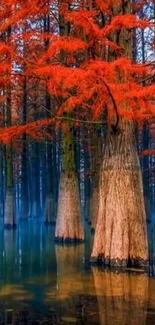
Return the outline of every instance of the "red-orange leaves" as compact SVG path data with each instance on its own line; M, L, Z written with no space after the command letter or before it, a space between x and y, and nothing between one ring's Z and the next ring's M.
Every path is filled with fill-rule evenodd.
M100 33L100 28L95 23L96 11L90 10L79 10L81 11L77 11L69 12L65 14L65 18L69 21L73 23L77 26L79 26L83 28L86 34L93 36L94 36Z
M77 52L84 51L86 51L88 47L88 44L80 39L75 38L71 37L59 36L55 36L51 38L51 44L49 47L47 52L45 53L44 54L39 61L39 64L41 64L47 60L48 59L56 58L62 51L66 53L71 55Z
M0 55L10 54L12 51L12 47L2 42L0 42Z
M125 14L127 15L119 15L113 18L110 24L109 24L104 28L102 29L102 33L104 37L109 35L111 33L120 29L124 27L124 28L128 29L137 28L146 28L152 25L151 24L148 20L141 20L135 15L129 14Z
M155 156L155 149L145 149L147 150L143 150L140 155L141 156L146 156L150 155L151 157L151 155Z
M122 1L123 0L105 0L107 1L100 0L96 0L96 2L101 11L105 14L106 13L111 15L112 13L113 6L117 4L117 5L121 5Z

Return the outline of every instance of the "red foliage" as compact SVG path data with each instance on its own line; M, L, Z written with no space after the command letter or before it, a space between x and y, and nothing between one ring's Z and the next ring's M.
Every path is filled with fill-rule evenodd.
M137 15L130 13L126 14L121 11L115 10L122 4L122 0L103 0L85 1L85 7L80 0L75 7L74 1L67 1L41 0L28 1L18 0L1 1L0 14L2 21L0 28L1 33L8 30L10 25L13 29L12 38L7 42L0 42L0 74L6 75L14 73L14 66L25 66L20 75L35 78L39 81L37 85L44 96L48 88L55 106L54 113L57 117L62 117L63 112L72 112L72 116L76 115L79 119L83 116L92 119L99 119L107 108L111 119L116 113L116 106L119 115L128 118L142 120L151 118L155 113L155 85L150 83L154 74L153 65L136 63L130 57L126 57L124 45L118 42L119 35L132 37L133 29L142 29L149 28L154 24L145 19L139 19ZM37 137L37 129L43 127L56 120L45 119L22 126L16 126L0 130L0 138L7 143L14 136L25 132ZM54 21L53 28L50 32L37 27L49 13ZM0 85L12 84L13 80L5 78L0 79ZM35 87L31 89L29 98L37 98L38 94ZM136 2L140 9L143 4L141 0ZM25 49L25 57L22 52L23 42ZM36 114L34 107L30 115ZM47 85L42 83L43 78L47 81ZM14 87L16 87L17 80L14 78ZM104 17L101 24L101 11ZM143 79L149 80L144 85ZM42 94L39 97L42 104ZM65 127L66 123L60 125ZM11 58L10 63L7 57Z

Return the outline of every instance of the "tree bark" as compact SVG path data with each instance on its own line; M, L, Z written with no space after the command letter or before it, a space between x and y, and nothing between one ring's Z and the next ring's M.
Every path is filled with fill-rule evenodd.
M94 129L94 135L92 139L92 188L92 192L90 212L91 214L91 230L94 231L96 227L97 218L98 214L99 202L99 179L101 166L102 160L102 147L101 130Z
M46 196L45 207L45 223L47 224L51 224L55 225L56 221L55 212L56 214L56 206L57 204L53 197L53 194L52 193L48 193Z
M8 229L14 227L16 223L15 218L15 205L14 190L13 169L13 150L12 143L6 147L6 193L4 207L4 227ZM6 96L7 94L6 103L6 125L11 127L12 123L12 106L11 89L11 85L7 85L6 88ZM8 42L10 42L11 34L11 27L9 27L7 31L7 34ZM7 59L11 60L10 54Z
M76 171L74 152L73 132L73 128L71 126L68 132L64 133L63 142L63 151L62 172L60 178L59 192L58 199L58 210L56 224L55 240L62 242L75 242L84 240L84 235L82 223L80 195L78 180L78 177Z
M135 266L143 267L148 265L148 246L146 224L146 216L145 212L142 179L136 141L134 123L123 118L120 122L120 134L117 135L109 131L107 137L103 162L101 171L99 197L99 209L93 249L91 257L91 262L102 262L108 265L118 267L125 267L130 263Z
M28 156L27 139L27 135L25 133L22 137L22 145L21 164L21 171L22 175L21 186L21 204L20 215L20 219L24 219L28 218L29 206L28 184L28 166L27 162ZM27 81L26 77L24 77L23 88L23 104L22 119L22 123L25 124L27 123Z

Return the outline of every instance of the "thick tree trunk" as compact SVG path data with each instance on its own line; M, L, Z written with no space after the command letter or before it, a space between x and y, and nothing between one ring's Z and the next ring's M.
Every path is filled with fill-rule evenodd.
M68 132L69 133L65 133L63 139L63 151L62 172L60 178L59 190L58 201L58 209L57 216L55 237L56 241L65 242L75 242L80 241L84 239L84 235L82 223L81 209L80 194L77 174L76 171L74 152L73 129L71 126Z
M55 239L59 241L66 242L73 242L82 241L84 238L84 234L81 219L81 209L79 189L78 182L77 174L73 171L67 172L69 171L64 171L61 175L59 189L58 206L58 210L56 226Z
M120 265L125 267L130 263L136 266L142 267L148 265L148 246L146 224L146 218L143 193L142 178L137 150L134 123L132 121L122 120L120 123L120 134L118 135L108 132L103 163L101 173L99 196L99 209L93 249L91 260L93 262L102 262L108 265L119 267Z

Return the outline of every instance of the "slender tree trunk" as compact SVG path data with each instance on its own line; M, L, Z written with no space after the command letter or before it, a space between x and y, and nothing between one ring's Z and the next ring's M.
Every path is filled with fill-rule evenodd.
M56 201L54 195L54 184L56 185L54 181L53 183L53 176L52 178L53 172L53 156L52 154L53 152L51 144L47 144L47 153L46 151L47 157L47 187L45 205L45 223L48 224L55 224L56 220Z
M28 157L27 142L27 137L25 133L22 137L22 148L21 163L22 167L21 172L22 172L21 189L21 204L20 217L21 219L26 218L28 217L29 207L28 185L28 165L27 161ZM25 124L26 124L27 120L27 82L26 77L24 77L23 92L23 110L22 123Z
M54 224L55 226L56 219L57 199L57 176L56 155L56 132L50 129L48 130L54 137L54 138L50 144L49 142L46 146L46 152L47 172L47 188L45 204L45 223L48 224ZM48 114L51 110L51 101L50 96L47 92L46 95L46 106L48 110ZM49 118L49 113L48 116Z
M145 212L142 179L137 149L134 124L132 121L122 120L120 123L120 135L115 135L109 132L107 136L107 140L101 172L99 199L99 210L93 249L91 260L94 261L101 261L106 264L113 266L127 266L130 261L133 265L142 267L148 265L148 248L146 224L146 216Z
M101 136L101 132L95 129L94 130L92 141L92 193L90 210L91 216L91 228L94 232L96 225L98 213L99 203L99 181L100 171L102 159L102 153Z
M32 212L32 216L35 218L39 218L41 214L40 196L40 155L39 144L36 140L33 145L33 152L34 156L33 163L33 197Z
M6 165L7 171L6 188L6 192L4 210L4 227L8 229L12 228L16 226L15 215L15 202L14 197L13 178L13 168L12 151L12 147L10 144L10 146L6 148Z
M15 200L14 196L13 175L13 156L12 143L6 147L6 193L4 207L4 227L8 229L14 227L15 227L16 223L15 218ZM6 125L11 127L12 123L12 113L11 108L12 110L11 103L11 86L9 83L6 88L7 95L6 102ZM11 27L9 27L7 32L8 42L9 43L10 43L11 33ZM11 60L11 58L9 55L8 59Z
M55 139L49 143L46 144L46 155L47 177L47 185L45 203L44 219L46 224L55 224L56 220L56 194L57 182L56 161L56 149L55 151L56 143L56 132L52 131L50 127L48 127L48 132L54 135L55 135ZM46 114L48 118L50 118L52 113L54 114L54 102L55 101L51 102L51 97L49 93L47 88L46 87L45 99L46 107L47 111ZM50 33L50 17L51 16L47 15L44 18L44 32L49 33ZM48 39L44 41L45 50L47 51L49 47L49 41ZM48 61L47 59L47 63L49 63Z
M73 129L71 126L68 133L64 133L63 142L63 153L62 172L60 178L59 190L58 203L58 211L57 216L56 225L55 240L62 242L75 242L80 241L84 239L84 235L82 223L80 196L78 178L76 171L75 162L74 152L73 133Z
M89 140L90 132L87 130L83 130L84 140L83 139L84 149L84 214L85 220L87 220L89 225L91 224L90 215L90 205L91 189L90 174L89 176L90 168L90 138Z

